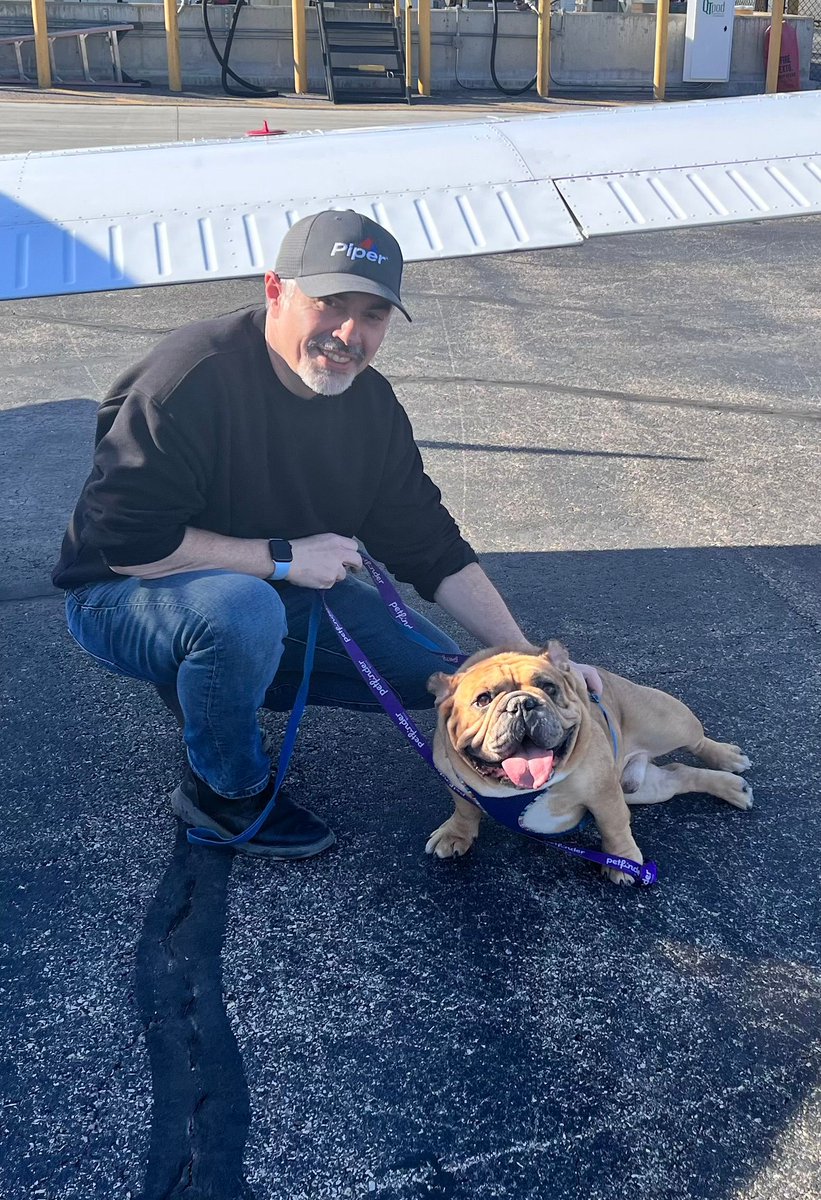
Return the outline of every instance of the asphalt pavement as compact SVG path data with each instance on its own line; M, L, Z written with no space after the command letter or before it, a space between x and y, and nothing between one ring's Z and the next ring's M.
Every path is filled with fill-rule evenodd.
M821 629L818 474L821 375L820 218L597 240L577 248L409 266L403 293L415 321L394 325L377 361L409 411L428 469L487 569L534 640L558 635L575 656L676 694L700 715L711 737L740 742L752 760L756 807L744 814L703 795L634 810L634 835L661 875L652 890L616 889L590 867L485 822L477 848L463 860L443 863L424 856L425 838L450 810L446 792L382 717L309 709L292 770L291 791L333 824L339 846L313 862L270 865L188 845L167 804L184 762L177 729L150 687L102 672L71 643L49 575L71 507L90 465L96 405L115 374L175 326L261 298L257 280L0 304L0 743L3 747L0 1188L3 1200L361 1200L617 1200L811 1200L820 1196L819 740ZM163 117L145 104L122 140L112 103L111 134L55 100L48 123L17 99L0 107L0 148L149 140ZM285 721L267 713L265 726L279 738Z

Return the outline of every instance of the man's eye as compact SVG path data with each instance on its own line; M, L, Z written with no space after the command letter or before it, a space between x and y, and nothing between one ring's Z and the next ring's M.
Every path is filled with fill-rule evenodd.
M475 707L483 708L490 704L493 698L490 692L485 691L477 696L474 702Z

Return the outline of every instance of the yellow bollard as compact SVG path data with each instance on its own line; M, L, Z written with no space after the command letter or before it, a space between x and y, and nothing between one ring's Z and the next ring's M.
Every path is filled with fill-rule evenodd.
M538 0L537 69L537 87L538 95L542 98L549 98L551 19L551 0Z
M32 0L31 4L33 25L35 38L35 48L38 82L39 88L50 88L52 84L52 78L48 39L45 0Z
M772 0L772 14L766 72L765 92L769 94L777 92L777 88L781 49L784 12L784 0Z
M654 99L658 101L664 100L665 96L668 67L668 37L669 15L669 0L657 0L657 15L654 68Z
M169 90L173 92L182 92L180 59L179 30L176 0L164 0L164 14L167 45L167 58Z
M429 97L431 93L431 0L418 0L418 89L419 95Z
M308 72L306 24L304 0L292 0L293 53L294 57L294 90L297 95L308 94Z

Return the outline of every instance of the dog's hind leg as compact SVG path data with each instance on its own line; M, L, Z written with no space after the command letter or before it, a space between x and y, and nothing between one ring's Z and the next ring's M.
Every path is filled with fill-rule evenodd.
M736 773L742 772L751 766L751 762L738 745L718 742L704 736L702 730L702 736L696 741L687 744L686 748L708 765L721 771L728 771Z
M753 793L749 784L738 775L724 770L712 770L679 764L672 764L661 766L650 763L647 767L643 782L637 791L624 797L630 806L662 803L676 795L695 792L713 795L744 811L753 806Z
M630 728L627 738L635 758L636 752L646 754L651 761L683 747L704 761L707 766L722 771L742 772L750 767L750 761L738 745L714 741L706 737L702 723L690 708L674 697L654 689L641 688L622 699L622 703L630 702ZM624 771L628 773L631 765L629 756Z

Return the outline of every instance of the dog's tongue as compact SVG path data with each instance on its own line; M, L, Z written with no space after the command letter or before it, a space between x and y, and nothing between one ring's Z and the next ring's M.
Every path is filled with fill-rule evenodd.
M506 775L515 786L534 790L538 790L545 786L552 772L554 759L554 752L533 746L528 749L503 761L501 765Z

